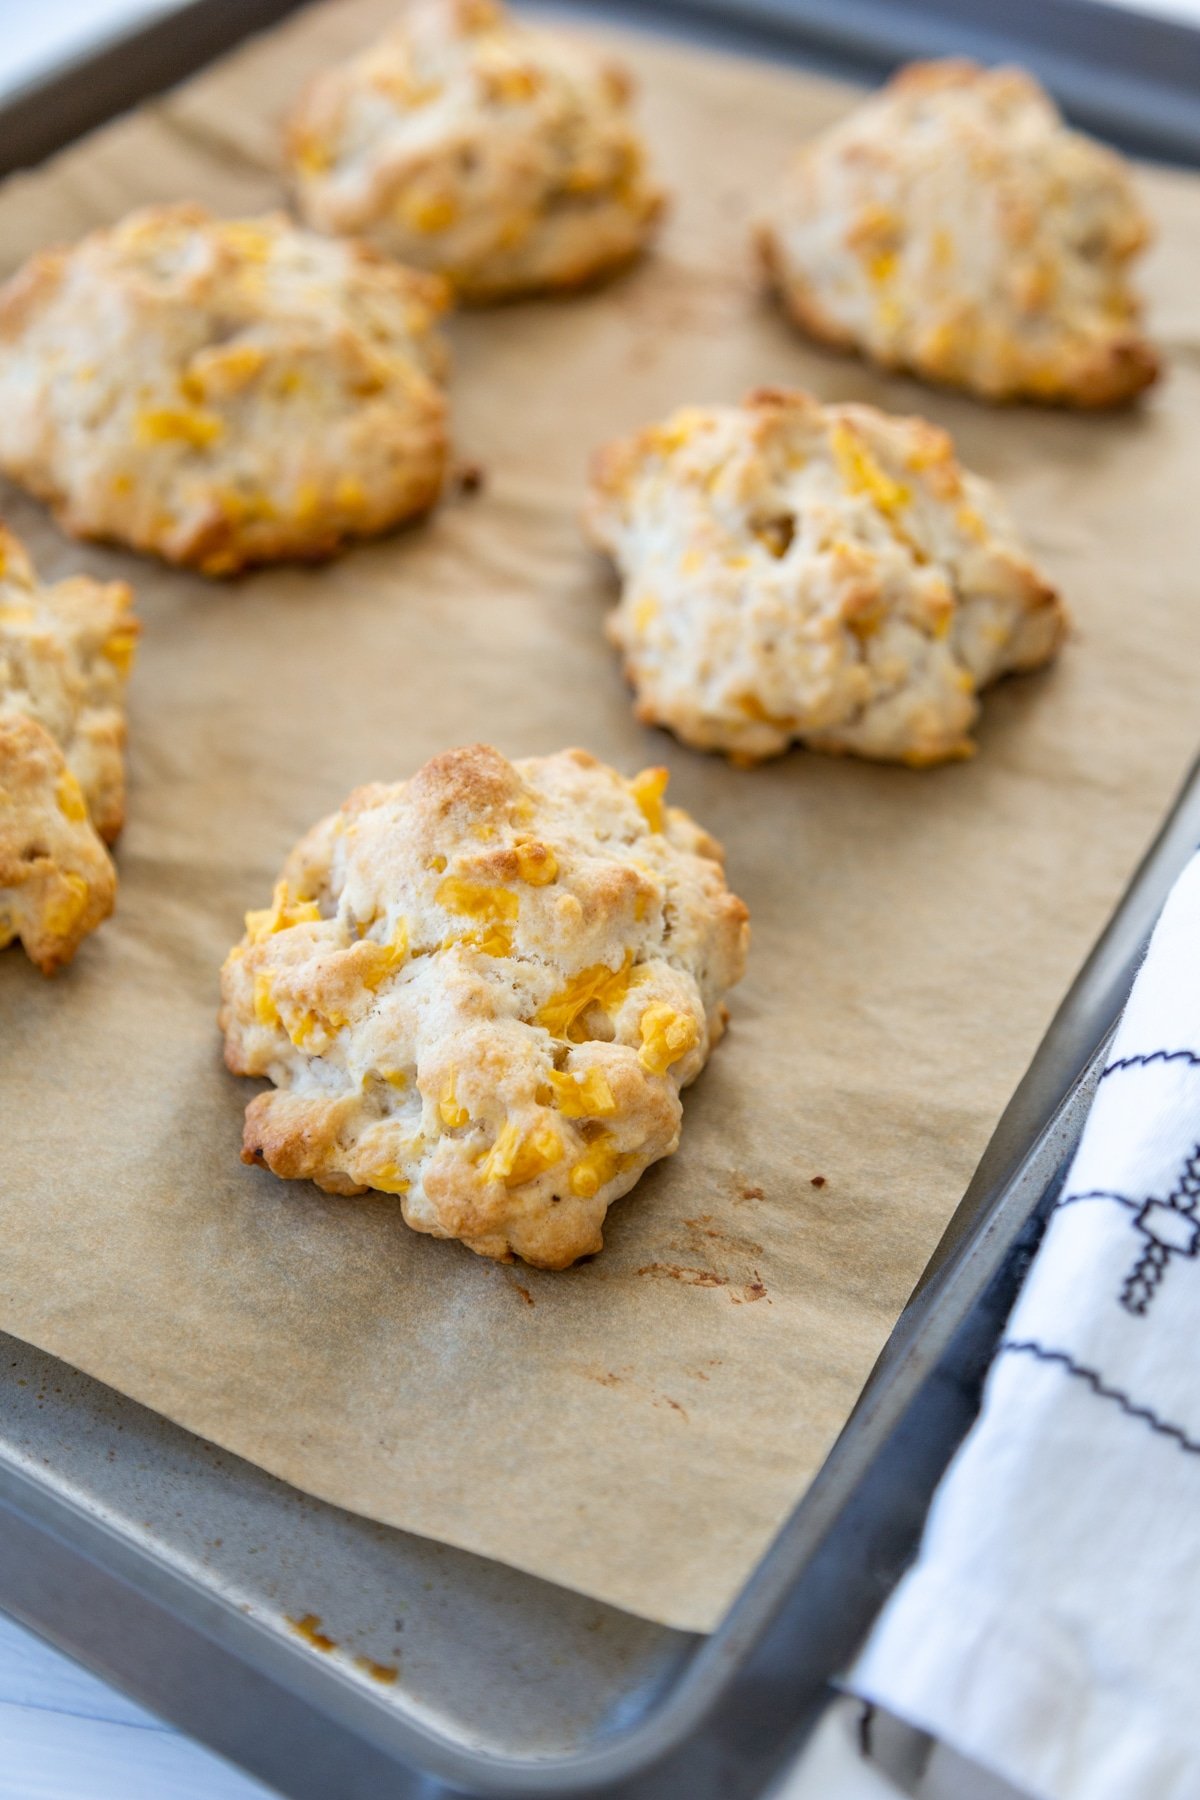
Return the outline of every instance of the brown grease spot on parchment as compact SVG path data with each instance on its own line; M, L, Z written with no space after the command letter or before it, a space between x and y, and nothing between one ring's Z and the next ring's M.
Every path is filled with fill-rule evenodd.
M380 1662L364 1655L359 1655L354 1658L355 1667L382 1684L391 1685L397 1681L400 1672L396 1665Z
M620 1372L615 1370L583 1364L571 1365L584 1378L608 1389L624 1389L634 1396L646 1399L652 1407L667 1407L677 1413L685 1422L689 1422L689 1414L686 1408L673 1397L657 1391L636 1379L628 1365Z
M637 1274L673 1281L689 1287L725 1290L732 1303L740 1305L770 1298L756 1262L764 1253L762 1245L714 1223L714 1215L706 1213L680 1221L681 1230L665 1242L664 1248L689 1260L685 1261L658 1259L637 1268Z
M637 1274L674 1280L688 1286L707 1288L721 1288L726 1290L732 1303L739 1304L770 1298L766 1287L758 1271L754 1270L748 1280L736 1286L726 1277L709 1270L683 1265L655 1262L638 1267Z
M313 1613L305 1613L299 1618L288 1618L288 1623L294 1632L322 1654L332 1652L337 1646L336 1641L320 1630L321 1620L320 1616Z
M712 1215L704 1214L695 1219L685 1219L683 1223L687 1230L695 1236L709 1239L735 1253L747 1253L757 1256L764 1254L762 1246L750 1240L728 1232L711 1223Z
M713 1271L656 1261L637 1268L637 1274L659 1276L675 1280L691 1286L713 1288L728 1286L725 1279Z

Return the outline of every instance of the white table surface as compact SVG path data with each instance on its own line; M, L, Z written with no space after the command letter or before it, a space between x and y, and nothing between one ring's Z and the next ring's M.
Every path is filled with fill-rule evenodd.
M0 1800L266 1800L268 1790L192 1742L0 1614ZM139 18L170 10L179 0L0 0L0 97ZM775 1787L770 1800L894 1800L900 1790L857 1754L856 1703L847 1702L831 1710L802 1759ZM917 1800L1004 1800L1009 1791L945 1751L936 1751L914 1790ZM1140 10L1200 22L1200 0L1120 0Z

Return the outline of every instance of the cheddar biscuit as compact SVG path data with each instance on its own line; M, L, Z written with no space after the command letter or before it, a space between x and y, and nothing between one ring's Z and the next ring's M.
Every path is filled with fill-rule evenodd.
M0 525L0 949L19 939L36 965L48 974L70 961L83 938L111 913L117 875L104 845L119 835L125 812L123 699L138 634L128 586L75 577L50 586L39 582L24 546Z
M295 847L266 909L246 915L246 933L223 967L221 1020L228 1068L275 1084L248 1105L242 1159L346 1195L370 1189L399 1196L405 1220L418 1231L461 1240L478 1254L559 1269L600 1248L606 1208L680 1141L680 1089L697 1076L723 1029L722 995L743 973L747 910L725 885L718 846L681 810L663 805L666 770L648 770L630 782L579 749L513 763L480 745L438 755L407 782L361 788Z
M596 459L586 522L593 541L615 559L624 587L608 629L623 653L642 721L667 726L687 743L749 762L780 754L795 740L818 749L922 765L969 754L980 688L1008 671L1032 669L1053 656L1064 634L1064 614L1058 596L1025 555L994 489L958 466L949 436L929 423L857 405L824 406L805 393L762 390L741 406L689 407L627 441L608 446Z
M758 227L758 244L769 280L798 326L816 338L993 400L1020 398L1097 408L1125 401L1155 380L1159 360L1140 329L1140 305L1129 280L1130 265L1149 239L1149 228L1123 158L1066 126L1052 101L1032 77L1014 68L986 70L967 61L912 64L858 109L803 148Z
M431 0L358 57L317 77L292 114L287 141L300 209L307 222L325 231L362 235L404 262L438 272L467 300L485 301L533 291L574 287L630 261L646 243L662 211L663 195L646 174L644 151L629 112L630 82L624 71L557 33L526 27L492 0Z
M381 532L432 507L441 489L447 456L446 404L440 383L445 361L433 327L444 302L441 283L387 262L366 248L298 230L281 215L220 221L196 205L146 208L70 247L41 252L0 291L0 469L50 504L68 531L120 541L218 576L270 559L324 557L349 538Z
M22 714L38 722L58 744L98 834L110 844L121 830L125 813L124 747L126 732L123 702L139 629L132 611L132 593L124 582L100 583L80 575L49 586L39 583L24 547L12 533L0 525L0 717Z
M71 960L83 938L111 913L117 881L111 859L89 819L82 791L53 737L33 719L21 713L0 711L0 949L18 939L41 972L51 974Z

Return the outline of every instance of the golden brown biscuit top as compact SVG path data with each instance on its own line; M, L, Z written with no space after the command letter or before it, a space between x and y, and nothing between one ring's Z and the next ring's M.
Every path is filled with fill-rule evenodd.
M686 407L635 436L607 447L596 460L587 520L592 537L617 560L625 586L609 632L625 651L642 718L667 725L696 747L722 749L746 762L782 752L791 742L922 764L970 753L977 690L1005 670L1034 667L1056 652L1065 620L1056 592L1028 559L995 489L959 466L949 435L924 420L892 416L863 405L826 406L800 391L759 390L739 406Z
M779 194L764 213L760 243L773 279L799 322L821 338L862 348L880 360L999 398L1020 395L1094 406L1126 398L1155 378L1158 360L1138 329L1139 304L1129 284L1129 264L1149 239L1149 225L1122 157L1065 125L1054 103L1032 77L1016 68L985 69L965 60L914 64L801 150Z
M223 984L227 1061L238 1073L268 1075L280 1091L251 1104L246 1151L283 1175L307 1175L336 1190L400 1193L409 1223L493 1256L516 1254L554 1268L598 1248L606 1206L678 1142L680 1087L695 1077L722 1028L719 997L742 973L746 910L725 886L715 845L682 811L662 804L665 770L648 771L630 783L580 750L513 764L483 745L438 756L407 783L364 788L296 847L267 910L247 915L247 934L226 963Z
M122 304L144 309L143 326L159 315L186 321L199 350L218 351L246 327L270 324L302 341L316 331L324 342L332 311L363 358L378 357L380 373L397 340L404 340L404 353L440 375L445 358L428 327L446 305L445 288L433 277L397 266L361 247L332 243L297 228L283 213L223 220L196 203L180 203L139 208L111 226L94 230L76 245L43 250L0 294L0 339L19 336L33 313L65 283L108 290L113 312ZM250 371L218 356L191 372L198 402L209 384L243 384Z
M413 9L395 29L345 64L318 76L297 106L289 125L288 148L305 216L322 229L363 234L405 260L444 272L458 291L474 298L580 281L633 255L661 211L662 195L645 174L643 148L630 118L631 81L625 71L562 35L526 25L491 0L437 0Z
M218 574L275 556L324 554L348 536L380 530L431 505L441 485L446 454L443 348L434 328L447 294L438 278L402 269L369 249L298 229L282 215L223 221L194 205L147 207L71 246L40 253L0 293L0 467L54 505L70 530L120 539Z

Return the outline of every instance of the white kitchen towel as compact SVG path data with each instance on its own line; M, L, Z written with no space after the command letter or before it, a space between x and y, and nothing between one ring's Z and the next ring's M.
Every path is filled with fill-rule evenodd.
M847 1682L851 1688L945 1741L1039 1800L1196 1800L1200 1793L1200 999L1200 856L1179 879L1162 914L1102 1075L1079 1148L988 1377L982 1411L936 1494L917 1563L897 1589Z

